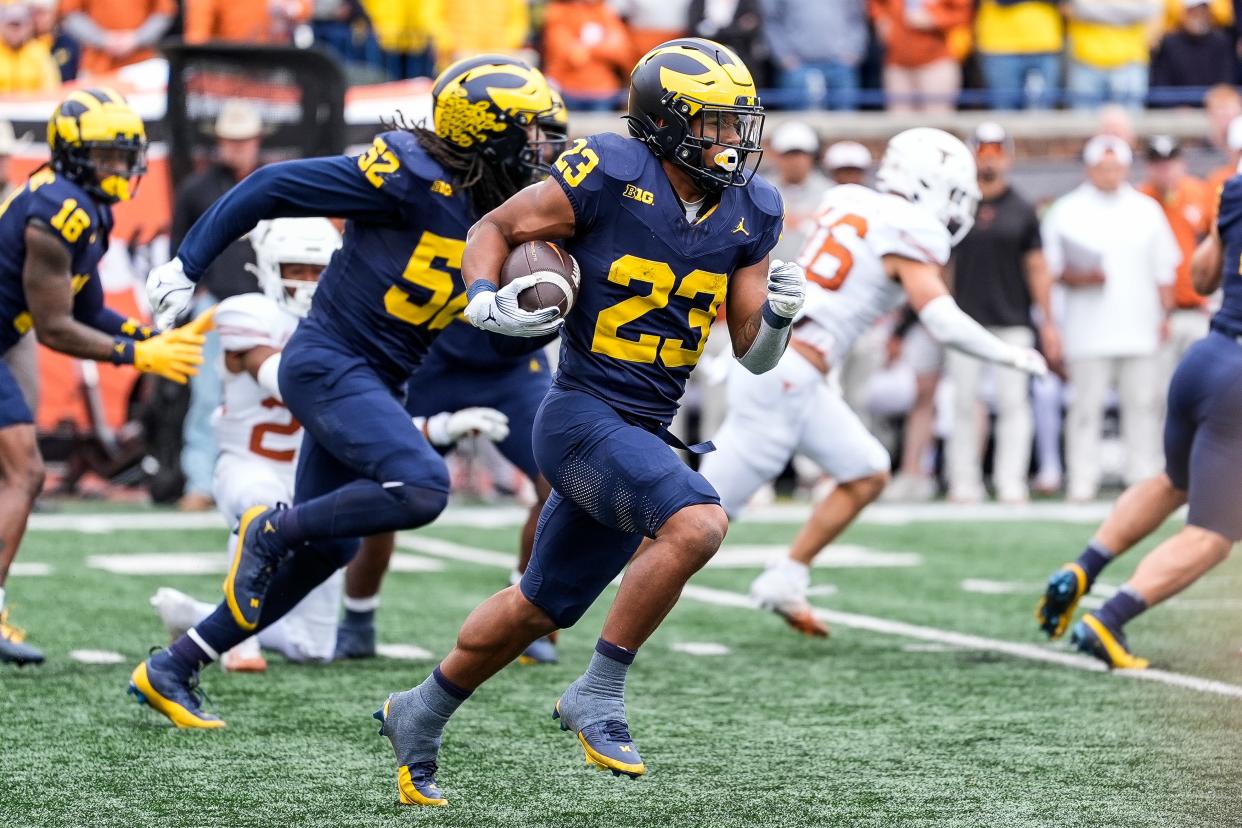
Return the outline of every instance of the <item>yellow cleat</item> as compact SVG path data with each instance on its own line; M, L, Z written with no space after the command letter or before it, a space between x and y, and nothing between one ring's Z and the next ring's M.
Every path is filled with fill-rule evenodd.
M1146 669L1149 665L1149 660L1133 655L1124 636L1119 632L1114 632L1094 615L1088 612L1074 628L1071 641L1077 649L1098 659L1113 669L1126 669L1137 670Z
M195 692L196 675L188 680L181 679L170 671L162 670L152 664L155 655L137 666L132 673L128 693L135 696L140 703L145 703L167 718L178 728L215 729L225 727L225 721L202 710L200 701Z
M1088 590L1089 585L1086 573L1077 563L1068 563L1055 572L1049 579L1044 596L1040 600L1036 608L1035 615L1041 629L1052 640L1060 638L1068 627L1079 602Z

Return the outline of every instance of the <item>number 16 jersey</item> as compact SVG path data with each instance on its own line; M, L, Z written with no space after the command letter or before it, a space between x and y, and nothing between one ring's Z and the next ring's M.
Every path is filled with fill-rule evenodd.
M887 275L882 257L890 254L943 266L948 262L951 245L948 230L928 211L903 198L858 185L838 185L827 192L816 216L816 225L797 260L807 273L807 295L794 336L824 352L830 365L838 365L857 338L868 330L881 316L901 306L906 298L901 283Z
M777 190L757 175L746 185L725 188L718 203L691 223L659 161L643 142L610 133L579 140L554 164L552 176L566 193L575 214L575 231L566 245L581 267L581 290L576 304L566 318L557 385L589 393L636 420L667 424L672 418L736 270L763 261L777 241L782 225L782 204Z

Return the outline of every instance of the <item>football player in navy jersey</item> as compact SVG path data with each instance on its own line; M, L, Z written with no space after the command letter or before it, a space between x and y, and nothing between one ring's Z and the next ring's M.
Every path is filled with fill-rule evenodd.
M433 84L433 129L403 126L381 134L363 155L290 161L261 168L224 196L191 229L173 261L152 271L147 287L158 318L176 316L189 300L194 282L224 247L267 217L334 215L348 218L343 243L322 275L310 311L279 356L276 382L285 404L305 428L291 508L253 507L240 518L238 550L224 584L225 600L210 616L132 671L130 691L181 727L218 728L224 722L203 712L193 689L200 667L276 620L355 554L359 537L425 525L446 505L449 481L444 463L403 408L405 384L436 335L459 314L467 302L460 270L467 229L483 214L532 180L543 148L539 123L557 108L543 75L522 61L499 56L480 56L453 64ZM497 314L516 330L542 335L557 328L556 309L528 313L517 307L516 294L539 280L526 276L500 293Z
M581 267L581 292L564 322L559 370L534 424L534 456L554 490L542 512L532 558L520 582L485 601L466 619L453 650L418 687L389 696L377 715L397 757L399 798L406 804L442 805L446 802L434 779L441 735L449 717L472 691L542 635L574 624L629 561L645 536L654 540L627 570L588 669L556 700L554 717L577 736L591 764L633 777L646 771L628 729L623 697L626 673L638 650L674 605L686 581L716 552L726 532L727 519L710 484L680 460L670 446L680 445L667 429L720 306L725 303L734 353L745 368L759 374L775 366L788 342L790 325L802 304L805 286L800 267L768 261L782 227L782 202L774 187L755 175L763 116L751 75L736 54L710 40L678 39L655 48L641 59L632 73L628 117L631 138L607 133L576 141L557 162L549 180L523 190L472 228L462 265L471 298L464 315L477 327L520 337L531 332L506 320L496 280L510 249L526 241L563 239Z
M108 247L113 221L110 205L129 199L145 167L146 136L142 120L117 92L101 88L72 92L56 109L48 123L50 162L37 170L0 205L0 354L7 351L32 329L41 345L71 356L128 365L184 384L201 362L202 332L210 322L209 315L182 329L160 334L136 320L128 319L105 307L97 266ZM44 468L37 447L33 416L10 370L0 360L0 662L40 663L44 656L24 641L24 633L6 622L4 583L22 537L35 498L43 486Z
M523 572L531 554L538 517L550 490L534 459L531 435L535 415L552 379L543 346L556 337L555 332L545 338L521 339L505 338L499 348L494 335L474 327L459 317L438 337L408 385L407 409L413 417L427 419L429 427L442 412L458 412L458 416L480 418L477 432L495 440L487 424L490 410L498 412L506 418L508 434L495 443L502 455L532 481L537 498L520 533L517 573ZM390 533L364 538L359 552L347 568L345 582L345 614L337 635L336 658L368 658L376 655L376 616L381 585L395 547L395 537ZM540 122L545 142L537 167L544 176L567 144L568 112L558 91L551 91L558 108ZM534 641L520 659L525 664L555 663L556 645L550 637Z
M1242 265L1242 175L1229 179L1221 190L1217 224L1192 256L1191 271L1195 290L1206 297L1223 287L1223 302L1211 321L1211 332L1188 349L1173 375L1168 392L1164 440L1166 471L1127 489L1080 556L1053 573L1035 613L1041 629L1051 638L1059 638L1069 626L1078 603L1107 564L1155 531L1181 506L1188 505L1186 526L1148 553L1130 578L1100 609L1085 614L1072 630L1073 645L1116 669L1144 669L1149 661L1133 654L1122 630L1137 615L1179 593L1227 557L1234 543L1242 539L1242 510L1238 505L1238 493L1242 488Z

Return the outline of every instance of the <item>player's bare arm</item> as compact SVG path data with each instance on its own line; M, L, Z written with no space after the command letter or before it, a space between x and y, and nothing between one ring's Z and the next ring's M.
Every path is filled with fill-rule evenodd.
M726 303L727 312L726 317L735 357L740 357L748 351L759 332L762 321L762 310L767 298L767 272L770 260L766 256L762 261L737 270L730 279Z
M1190 266L1192 283L1196 292L1205 296L1212 294L1220 287L1223 274L1223 249L1217 227L1214 225L1210 234L1198 246L1192 256Z
M38 341L51 349L72 356L101 361L110 360L114 345L114 339L73 319L73 295L70 253L52 230L32 221L25 233L27 252L22 281Z
M466 249L462 259L462 274L468 288L474 281L485 280L497 286L501 268L510 251L522 243L539 240L554 241L567 238L573 234L575 222L572 206L561 187L553 181L546 180L524 189L495 209L483 216L468 232Z

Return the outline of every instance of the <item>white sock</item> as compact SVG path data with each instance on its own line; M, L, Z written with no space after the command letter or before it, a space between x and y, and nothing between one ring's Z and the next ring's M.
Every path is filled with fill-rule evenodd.
M346 610L353 612L372 612L377 609L380 603L380 596L376 595L356 598L346 595L343 599L343 604Z
M3 586L0 586L0 611L3 611L5 604L5 590Z

